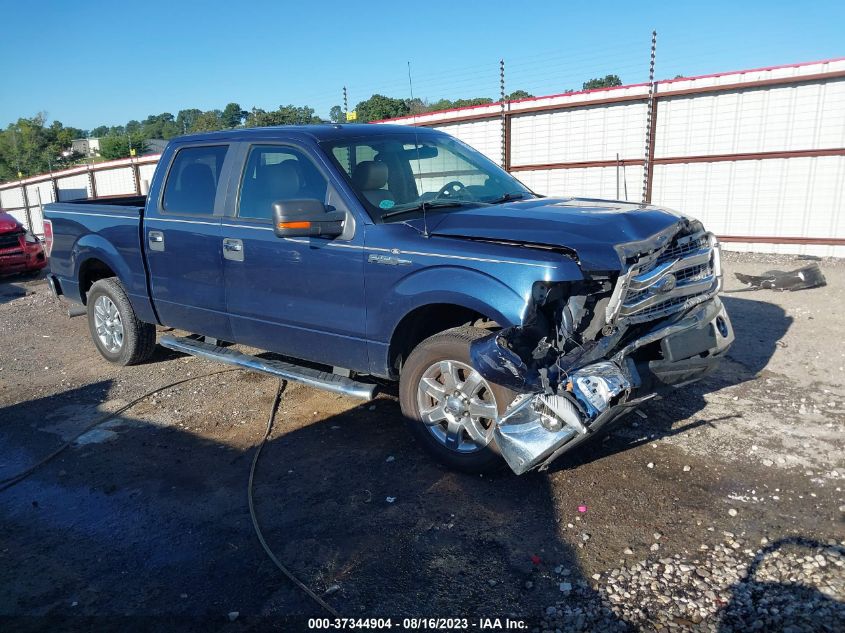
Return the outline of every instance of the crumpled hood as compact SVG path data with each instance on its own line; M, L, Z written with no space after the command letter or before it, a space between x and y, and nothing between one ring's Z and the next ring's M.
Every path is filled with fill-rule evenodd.
M7 213L0 212L0 233L14 232L20 230L21 226L20 224L14 217Z
M620 270L621 262L615 246L624 243L644 240L683 222L686 217L674 211L626 202L578 198L541 198L484 207L464 209L428 218L428 228L430 235L508 241L564 247L576 251L583 270Z

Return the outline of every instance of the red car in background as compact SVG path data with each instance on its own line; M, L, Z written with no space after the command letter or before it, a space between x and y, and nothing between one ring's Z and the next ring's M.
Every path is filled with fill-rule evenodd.
M38 272L47 265L47 258L41 241L31 233L11 215L7 213L0 212L0 276L15 273Z

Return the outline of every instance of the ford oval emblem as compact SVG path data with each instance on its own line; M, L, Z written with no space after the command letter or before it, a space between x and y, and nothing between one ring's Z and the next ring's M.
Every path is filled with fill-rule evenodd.
M657 292L661 294L665 294L675 289L677 281L675 276L671 273L666 275L659 280L654 284L654 287Z

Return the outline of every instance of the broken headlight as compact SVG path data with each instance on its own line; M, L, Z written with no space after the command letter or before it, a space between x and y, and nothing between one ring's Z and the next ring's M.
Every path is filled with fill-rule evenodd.
M578 400L586 409L590 418L593 418L608 408L614 398L624 391L631 389L631 384L618 367L612 362L605 361L590 365L570 374L572 390Z

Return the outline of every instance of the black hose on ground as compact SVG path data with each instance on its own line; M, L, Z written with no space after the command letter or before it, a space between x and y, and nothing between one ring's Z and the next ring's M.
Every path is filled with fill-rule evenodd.
M304 592L321 607L334 617L340 617L338 612L321 598L301 581L280 562L266 542L263 535L256 515L253 498L253 485L255 472L258 461L263 449L271 434L277 410L281 400L282 394L287 384L285 380L280 379L279 383L269 416L264 436L254 455L250 470L247 493L249 509L253 527L260 543L268 557L287 578Z

